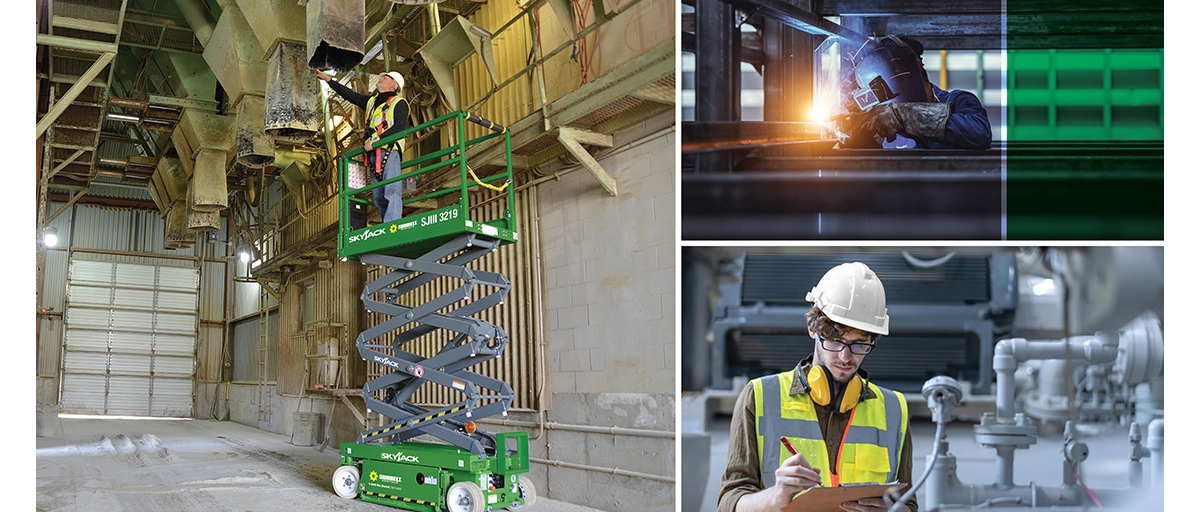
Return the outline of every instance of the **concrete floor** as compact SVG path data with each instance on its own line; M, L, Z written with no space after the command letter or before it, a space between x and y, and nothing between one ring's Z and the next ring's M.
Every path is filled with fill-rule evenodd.
M72 511L123 510L129 511L300 510L394 510L389 507L336 497L330 480L339 463L337 446L322 450L290 444L290 438L227 421L61 418L62 428L56 437L36 437L36 510ZM540 497L529 510L551 512L588 512L594 509Z
M704 422L702 402L707 398L705 392L682 397L682 432L704 431L710 437L707 479L702 486L688 478L685 472L680 479L684 484L683 493L704 491L698 511L715 511L728 451L729 433L729 416L718 415ZM1089 458L1083 463L1082 480L1092 489L1129 489L1128 469L1130 446L1127 427L1101 427L1085 425L1079 429L1081 439L1089 446ZM997 477L995 450L986 448L974 442L974 421L955 421L946 428L950 453L956 457L958 478L965 484L993 484ZM1062 439L1060 435L1040 435L1038 441L1028 449L1015 451L1013 482L1018 486L1034 483L1043 486L1059 485L1062 481ZM932 451L936 427L928 418L915 418L911 424L913 439L913 479L919 478L926 466L926 458ZM1143 507L1161 499L1147 500L1131 491L1120 496L1139 501L1141 512L1150 512L1157 507ZM1149 457L1143 460L1145 478L1149 482L1151 472ZM918 504L925 497L922 489L917 490Z

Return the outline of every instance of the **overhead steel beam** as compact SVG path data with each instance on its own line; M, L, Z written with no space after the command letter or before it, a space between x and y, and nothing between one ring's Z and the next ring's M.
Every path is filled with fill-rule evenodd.
M61 207L43 221L42 225L48 225L55 219L88 193L88 189L86 186L77 188L73 187L60 187L55 188L70 188L76 190L76 193Z
M756 13L812 35L819 35L841 39L845 43L857 46L862 44L867 39L863 35L848 29L811 12L779 0L723 0L738 9L751 13Z
M54 105L36 125L36 138L40 138L45 132L69 106L112 60L115 56L116 52L104 52L68 91Z
M962 0L949 4L943 0L813 0L813 12L821 16L863 16L944 15L950 17L966 14L991 14L1000 15L1002 11L1010 14L1048 14L1083 13L1101 11L1137 11L1162 10L1162 3L1152 4L1141 4L1124 0L1061 0L1049 5L1040 0L1008 0L1003 4L998 0Z
M99 53L111 52L114 53L117 51L117 45L100 41L75 38L45 34L38 34L36 40L36 44L62 48L66 48Z
M682 137L681 150L684 154L732 149L743 149L759 146L813 142L831 147L835 141L823 128L821 123L799 122L684 122L682 128Z

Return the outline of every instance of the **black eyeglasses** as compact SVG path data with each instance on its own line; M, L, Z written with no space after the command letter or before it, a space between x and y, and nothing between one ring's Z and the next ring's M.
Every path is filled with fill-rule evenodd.
M825 340L818 332L817 336L824 350L835 352L839 352L844 348L848 346L852 354L863 355L869 354L874 347L874 343L847 343L835 340Z

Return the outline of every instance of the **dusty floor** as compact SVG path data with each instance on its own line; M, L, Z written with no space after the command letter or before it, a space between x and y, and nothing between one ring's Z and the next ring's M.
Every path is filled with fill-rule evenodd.
M315 448L291 445L289 438L228 421L177 421L62 418L62 429L57 437L36 437L36 506L39 511L91 511L106 510L183 512L188 511L327 510L331 511L394 510L389 507L336 497L331 486L331 475L339 464L337 448L332 446L319 453ZM530 511L588 512L593 509L540 497Z

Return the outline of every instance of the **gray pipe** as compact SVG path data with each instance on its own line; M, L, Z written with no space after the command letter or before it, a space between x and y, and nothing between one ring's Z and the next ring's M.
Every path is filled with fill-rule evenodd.
M644 429L637 429L618 427L601 427L585 425L564 424L553 422L545 422L544 429L606 434L636 436L674 439L676 436L674 431L664 431ZM540 423L512 420L483 419L475 422L482 423L532 428L543 427Z
M1155 487L1162 487L1164 484L1164 420L1160 418L1150 422L1147 443L1149 446L1151 457L1152 478L1151 485Z
M1017 363L1038 359L1061 359L1066 358L1081 360L1089 364L1101 364L1115 361L1119 345L1119 334L1114 332L1098 332L1093 336L1077 336L1065 340L1051 341L1031 341L1020 338L1003 339L996 344L993 360L993 368L997 375L997 417L1002 420L1010 420L1014 418L1015 396L1014 378Z
M674 484L676 478L636 472L612 468L573 463L556 460L529 457L529 461L554 466L593 471L611 474Z
M202 0L176 0L176 5L202 46L206 47L211 38L215 28L216 22L212 17Z

